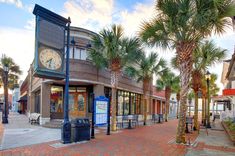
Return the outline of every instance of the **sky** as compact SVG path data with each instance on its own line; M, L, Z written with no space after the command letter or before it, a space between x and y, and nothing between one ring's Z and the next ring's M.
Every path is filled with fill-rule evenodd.
M103 28L108 28L113 24L121 24L124 28L126 36L135 36L139 30L143 21L147 21L151 19L155 12L154 9L155 0L0 0L0 57L3 53L8 56L12 57L21 68L23 72L19 79L23 80L26 76L34 57L35 17L32 13L35 4L38 4L65 17L70 17L72 22L70 25L84 28L98 33ZM228 28L226 33L221 36L217 36L213 35L211 38L220 47L228 50L227 59L231 58L234 50L234 44L235 34L231 28ZM157 52L161 58L162 57L169 61L171 57L175 55L173 50L165 51L159 48L155 48L151 49L147 48L146 52L152 51ZM220 81L222 70L222 62L209 69L211 73L216 73L218 77L217 83L221 89L223 87Z

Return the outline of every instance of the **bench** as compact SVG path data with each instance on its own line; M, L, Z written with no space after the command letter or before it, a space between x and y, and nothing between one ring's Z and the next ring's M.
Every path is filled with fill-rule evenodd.
M138 115L126 115L122 116L117 116L117 127L124 128L126 123L127 126L129 123L130 118L131 120L131 124L134 124L136 128L137 125L139 125L138 120Z
M132 123L136 124L134 125L136 126L134 127L139 126L138 117L138 115L133 115Z
M39 121L40 115L39 113L31 113L29 117L29 123L33 124L34 123L38 123L39 125Z
M155 123L157 122L155 121L159 121L159 117L158 114L152 114L152 122Z

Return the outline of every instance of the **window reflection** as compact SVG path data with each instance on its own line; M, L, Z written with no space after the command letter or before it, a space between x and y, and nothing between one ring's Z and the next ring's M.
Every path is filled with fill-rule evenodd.
M51 89L50 104L50 110L51 112L55 112L59 113L63 112L63 87L59 86L52 86Z
M120 115L138 114L141 114L141 108L140 110L141 104L141 95L139 94L129 92L118 90L118 99L117 114Z

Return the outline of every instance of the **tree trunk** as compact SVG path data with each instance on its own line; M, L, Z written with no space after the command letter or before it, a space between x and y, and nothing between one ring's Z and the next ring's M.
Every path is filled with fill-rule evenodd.
M145 94L144 96L144 125L148 124L147 123L147 98Z
M165 121L168 122L169 106L170 102L171 88L170 87L166 87L165 91L166 103L165 117Z
M176 114L178 120L179 112L179 106L180 102L179 104L180 98L180 93L178 92L176 96L177 100L177 116Z
M111 71L111 78L112 94L112 99L111 103L112 109L112 120L111 129L112 131L116 131L117 130L116 125L116 113L117 115L116 106L117 102L116 101L116 95L118 83L118 80L119 72L115 71Z
M146 125L147 121L147 109L148 102L147 98L148 100L147 93L148 88L149 90L150 79L147 78L143 80L143 88L144 102L144 125Z
M178 60L180 72L180 85L181 89L180 94L180 111L178 125L177 129L176 142L179 143L186 143L185 131L186 121L187 102L187 96L190 86L189 82L191 74L192 68L192 53L194 49L195 45L194 43L190 43L182 42L177 45L176 50L178 56Z
M198 93L196 90L195 95L195 104L194 117L194 130L198 130L199 129L198 120Z

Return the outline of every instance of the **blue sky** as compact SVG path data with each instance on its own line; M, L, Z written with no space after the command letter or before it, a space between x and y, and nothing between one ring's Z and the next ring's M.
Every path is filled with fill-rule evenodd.
M121 24L124 27L126 35L131 36L135 35L139 28L142 21L151 19L151 18L154 13L154 6L155 0L0 0L0 55L4 53L11 57L19 64L23 71L22 80L26 77L30 64L33 60L34 54L34 34L35 20L32 11L35 4L36 3L53 11L65 17L71 16L72 26L82 27L97 32L102 28L108 27L113 23ZM229 52L227 58L230 58L234 50L234 43L235 35L231 28L222 36L215 36L211 37L220 47L228 49ZM157 51L160 56L170 60L174 53L175 52L164 51L158 48L150 50L152 51ZM209 70L213 72L217 73L219 78L217 81L221 88L223 86L219 83L222 70L222 64L219 64Z

